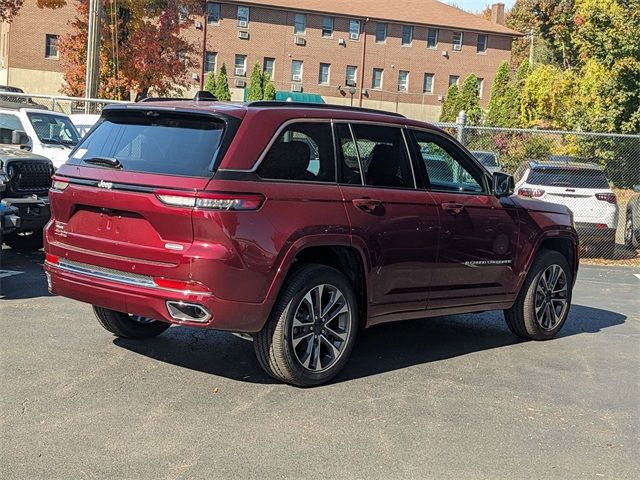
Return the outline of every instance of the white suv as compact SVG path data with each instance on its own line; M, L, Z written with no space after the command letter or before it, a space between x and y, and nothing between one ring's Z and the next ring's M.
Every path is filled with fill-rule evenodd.
M608 256L613 253L615 246L616 229L618 224L618 207L616 197L602 168L595 164L576 161L567 157L551 157L548 161L526 161L515 171L516 191L519 195L567 206L572 212L581 243L598 247L601 253Z

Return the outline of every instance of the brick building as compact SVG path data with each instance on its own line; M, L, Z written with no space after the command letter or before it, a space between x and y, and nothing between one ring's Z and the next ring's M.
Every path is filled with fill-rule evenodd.
M504 26L504 4L492 6L492 22L433 0L386 0L382 2L359 0L340 2L333 0L307 0L239 1L227 0L207 3L207 15L190 11L195 23L183 34L202 50L203 38L206 32L206 50L203 56L204 70L218 73L223 63L227 66L233 100L242 100L253 65L257 62L270 73L280 95L296 97L301 93L310 94L328 103L350 104L401 112L413 118L432 120L438 118L442 100L452 82L461 82L471 73L478 75L481 103L486 105L495 73L500 63L509 59L512 40L520 34ZM68 23L76 14L73 5L54 11L37 9L34 0L26 0L22 11L12 24L2 26L0 83L21 87L30 92L57 93L61 84L60 64L55 55L55 39L69 30ZM195 91L200 83L201 71L196 69L190 73Z

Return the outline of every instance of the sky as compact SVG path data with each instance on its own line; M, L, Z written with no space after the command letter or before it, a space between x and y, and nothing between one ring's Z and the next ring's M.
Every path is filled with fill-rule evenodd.
M445 3L450 4L454 4L463 9L467 11L474 12L482 11L486 6L495 3L504 3L506 8L507 9L511 8L515 2L515 0L439 0Z

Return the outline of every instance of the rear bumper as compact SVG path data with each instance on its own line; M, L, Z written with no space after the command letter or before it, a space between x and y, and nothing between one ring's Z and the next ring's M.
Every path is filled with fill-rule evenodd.
M590 244L613 243L615 242L616 232L616 228L597 228L595 223L576 223L576 228L581 244Z
M6 198L2 200L2 204L9 208L13 208L16 216L20 218L19 226L17 228L17 232L26 232L42 230L50 219L50 204L48 198L34 197L27 197L25 198Z
M258 303L248 303L222 300L211 295L177 291L154 287L139 286L90 276L75 272L66 271L53 264L45 262L45 269L48 279L50 292L94 305L118 311L152 318L170 323L202 328L244 333L255 333L261 330L268 317L272 306L270 302ZM170 315L167 306L167 301L183 302L202 306L211 314L211 318L205 322L196 322L177 320Z

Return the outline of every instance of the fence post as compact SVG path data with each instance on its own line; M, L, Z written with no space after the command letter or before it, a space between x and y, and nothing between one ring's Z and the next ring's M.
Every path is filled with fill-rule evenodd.
M467 116L465 111L461 110L458 115L456 119L456 125L457 139L461 144L465 145L466 141L465 128L467 124Z
M57 104L55 97L52 97L52 111L54 111L55 113Z

